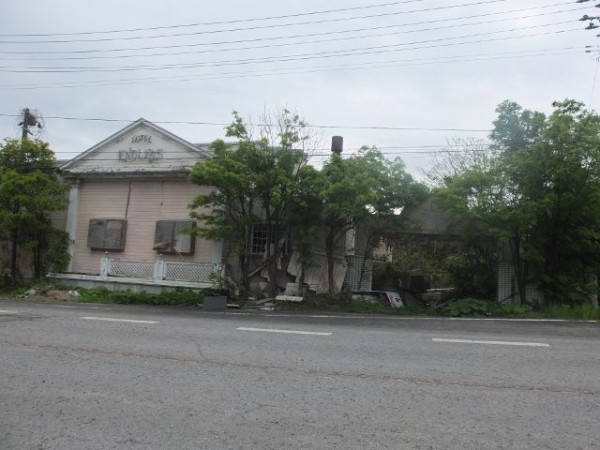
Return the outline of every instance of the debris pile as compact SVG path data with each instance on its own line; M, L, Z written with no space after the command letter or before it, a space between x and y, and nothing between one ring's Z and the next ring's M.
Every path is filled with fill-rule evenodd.
M53 302L66 302L77 301L80 296L79 292L73 290L65 291L56 289L52 287L46 287L42 288L32 288L17 297L29 300Z

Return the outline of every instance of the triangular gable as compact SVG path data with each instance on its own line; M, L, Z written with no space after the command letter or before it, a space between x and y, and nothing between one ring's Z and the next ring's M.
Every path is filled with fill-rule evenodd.
M206 157L207 153L193 144L142 118L97 144L60 167L61 172L66 175L89 175L163 173L188 171L198 161Z

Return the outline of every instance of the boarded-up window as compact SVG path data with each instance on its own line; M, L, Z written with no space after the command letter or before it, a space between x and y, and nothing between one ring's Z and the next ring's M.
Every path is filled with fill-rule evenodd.
M190 221L179 221L163 220L156 222L154 245L154 250L162 254L173 254L190 255L194 253L195 237L184 231L194 229L197 223Z
M87 244L89 248L93 250L116 251L122 251L125 247L126 225L126 221L119 219L90 219L88 233L88 237Z

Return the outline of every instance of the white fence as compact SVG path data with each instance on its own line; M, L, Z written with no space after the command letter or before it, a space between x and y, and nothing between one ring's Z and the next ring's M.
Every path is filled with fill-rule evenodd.
M163 280L172 281L179 281L197 283L211 283L212 274L221 274L223 265L210 263L190 263L166 261L162 260L152 261L131 261L103 258L101 260L100 277L104 280L110 277L150 280L158 282Z

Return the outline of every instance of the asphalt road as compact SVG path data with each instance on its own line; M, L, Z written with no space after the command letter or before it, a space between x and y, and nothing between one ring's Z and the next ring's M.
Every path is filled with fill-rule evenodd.
M598 323L413 319L396 317L287 315L277 314L207 313L197 309L109 305L47 304L0 301L0 450L207 449L600 449L600 327Z

